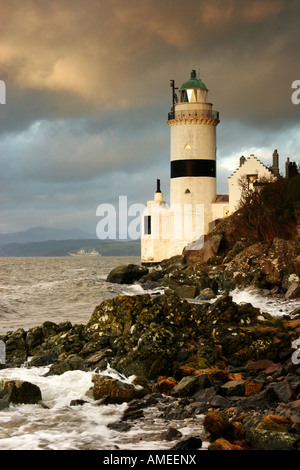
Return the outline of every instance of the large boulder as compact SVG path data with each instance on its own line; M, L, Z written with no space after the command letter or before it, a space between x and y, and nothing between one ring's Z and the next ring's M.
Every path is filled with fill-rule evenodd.
M41 392L38 386L26 381L6 379L2 379L0 382L0 409L8 407L10 403L17 404L34 404L39 402L42 398Z
M104 398L106 399L106 403L111 403L120 404L124 402L129 402L134 399L141 398L147 394L148 390L140 386L136 386L129 383L126 383L108 376L98 374L94 374L92 378L93 383L93 387L89 390L88 395L91 395L93 399L98 400Z
M131 284L137 281L144 276L149 272L148 268L137 265L132 264L129 264L121 266L115 268L108 274L107 278L107 282L122 284Z
M203 264L215 257L221 249L223 237L222 234L217 234L208 238L203 244L198 240L190 244L184 249L183 254L183 258L186 263L192 263Z

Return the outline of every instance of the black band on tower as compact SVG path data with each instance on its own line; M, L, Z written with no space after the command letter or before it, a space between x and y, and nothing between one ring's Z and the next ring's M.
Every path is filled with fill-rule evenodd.
M190 159L188 160L177 160L171 161L171 178L184 177L216 177L216 160L200 159Z

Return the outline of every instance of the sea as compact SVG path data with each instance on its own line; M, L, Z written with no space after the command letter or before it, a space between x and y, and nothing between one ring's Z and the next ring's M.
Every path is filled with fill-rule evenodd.
M27 367L25 363L22 367L0 369L0 379L8 378L28 381L37 385L41 389L43 405L11 405L8 409L0 410L0 450L169 450L175 443L156 438L171 424L163 420L155 408L149 407L144 410L145 419L134 422L128 432L120 432L109 428L108 424L119 420L128 404L95 406L92 400L86 397L86 392L91 388L93 371L69 371L59 376L45 376L50 367ZM140 257L117 257L77 256L79 257L17 258L0 258L0 335L21 328L27 330L32 327L41 325L45 321L61 322L68 321L74 324L87 322L96 306L106 299L125 294L130 295L142 294L146 292L139 284L129 285L114 284L106 282L107 275L114 267L130 263L140 264ZM300 305L300 301L286 301L268 297L249 289L231 291L233 299L236 303L247 302L275 316L286 315ZM197 420L183 420L177 423L171 423L185 436L199 435L203 430L201 417ZM102 374L111 376L130 384L135 377L125 377L109 367ZM87 401L83 406L71 406L70 401L77 399ZM156 289L152 294L162 293L164 289Z

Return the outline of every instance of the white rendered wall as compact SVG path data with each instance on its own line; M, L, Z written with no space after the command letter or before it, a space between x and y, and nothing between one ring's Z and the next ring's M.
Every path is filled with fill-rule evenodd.
M248 175L253 175L257 174L259 179L261 178L274 179L274 177L270 170L265 166L252 154L228 179L229 187L229 213L231 214L237 210L241 197L241 193L240 180L244 177Z
M220 219L228 216L229 214L229 204L228 202L224 203L218 203L213 203L212 206L212 214L213 220Z

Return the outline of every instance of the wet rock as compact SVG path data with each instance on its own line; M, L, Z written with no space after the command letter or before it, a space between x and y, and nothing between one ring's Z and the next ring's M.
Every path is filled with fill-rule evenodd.
M119 404L125 402L129 402L135 398L139 398L145 396L148 390L137 388L130 384L125 383L108 376L104 376L96 374L94 374L92 378L94 385L88 393L89 397L91 395L93 399L97 400L103 397L109 397L112 403Z
M292 299L299 297L300 297L300 286L299 281L297 282L295 282L290 285L286 293L285 292L285 297L287 300Z
M198 290L197 286L187 285L183 285L176 288L175 289L175 293L179 296L183 298L193 299L194 298L197 296L199 289Z
M208 450L220 451L235 450L244 450L244 447L242 446L236 445L223 438L219 438L208 446Z
M26 361L27 357L26 340L26 332L21 328L20 328L13 332L8 332L2 339L6 344L6 363L12 366L17 366L22 364Z
M176 386L178 382L172 377L159 377L157 383L153 385L152 389L154 393L158 391L164 394L169 395L174 387Z
M230 422L229 418L222 413L218 411L213 411L206 414L203 421L203 425L207 433L209 433L211 441L214 441L219 438L228 438L231 434L231 429Z
M139 265L129 264L118 267L114 268L107 276L107 282L122 284L131 284L137 281L144 276L148 274L149 270L146 268Z
M252 395L254 395L260 392L264 386L262 382L257 381L253 380L247 380L245 383L245 396L248 397Z
M231 403L229 400L220 395L216 394L211 400L210 402L211 406L217 408L222 409L226 409L230 407Z
M274 365L274 364L271 360L263 359L259 359L261 360L253 361L249 361L245 368L248 370L257 371L266 369L269 367Z
M217 391L215 387L210 387L198 391L193 395L193 399L196 403L198 402L210 405L217 394Z
M42 351L36 354L31 358L30 363L30 367L40 367L49 365L54 363L58 361L59 356L57 351L55 347L53 349Z
M262 420L260 422L256 427L256 429L275 431L288 432L289 429L292 423L291 418L278 415L276 415L272 414L270 415L263 416Z
M222 385L220 390L223 395L227 396L244 396L245 392L245 381L235 380L234 380L226 382L224 385Z
M17 404L35 404L42 400L41 392L38 386L29 382L25 381L18 380L2 379L0 382L0 409L6 408L10 403Z
M202 374L197 376L189 376L182 378L180 382L176 385L174 387L171 392L171 395L175 397L183 397L190 396L194 395L197 391L201 389L211 387L212 383L208 375L206 374Z
M216 297L216 293L210 288L206 288L202 290L201 290L198 296L197 297L198 300L210 300Z
M283 416L290 418L294 426L295 425L300 425L300 400L296 400L288 403L279 403L276 409L276 413L277 413ZM298 434L300 434L300 427L298 430Z
M87 403L89 403L85 400L79 399L75 399L70 401L70 406L82 406Z
M202 445L202 441L200 437L189 437L180 441L171 448L171 450L179 450L183 451L190 450L194 450L201 449Z
M246 433L246 441L252 448L260 450L297 450L300 445L300 437L296 435L286 432L274 431L258 429L254 429Z
M275 391L272 385L268 385L260 392L256 394L246 397L242 397L237 404L237 411L239 414L253 410L267 410L273 407L278 401L278 396Z
M217 234L210 237L202 243L199 244L199 241L190 244L184 249L183 254L183 258L184 262L189 264L194 263L203 264L215 257L218 253L220 249L223 238L222 234ZM198 245L200 247L198 250Z
M182 433L174 426L170 426L166 432L162 434L161 439L169 441L176 440L182 437Z
M278 398L278 401L281 401L286 403L290 401L293 401L296 397L296 395L289 382L286 378L284 380L272 386L274 391Z
M49 371L44 375L47 377L53 375L61 375L68 371L79 370L88 371L89 369L88 365L87 365L81 357L75 355L71 355L61 362L55 363L51 365Z
M123 421L128 420L134 420L142 418L144 415L143 410L139 409L133 409L129 407L129 408L125 410L122 419Z
M132 424L130 424L127 422L119 421L114 423L110 423L106 426L110 429L120 432L127 432L132 428Z

